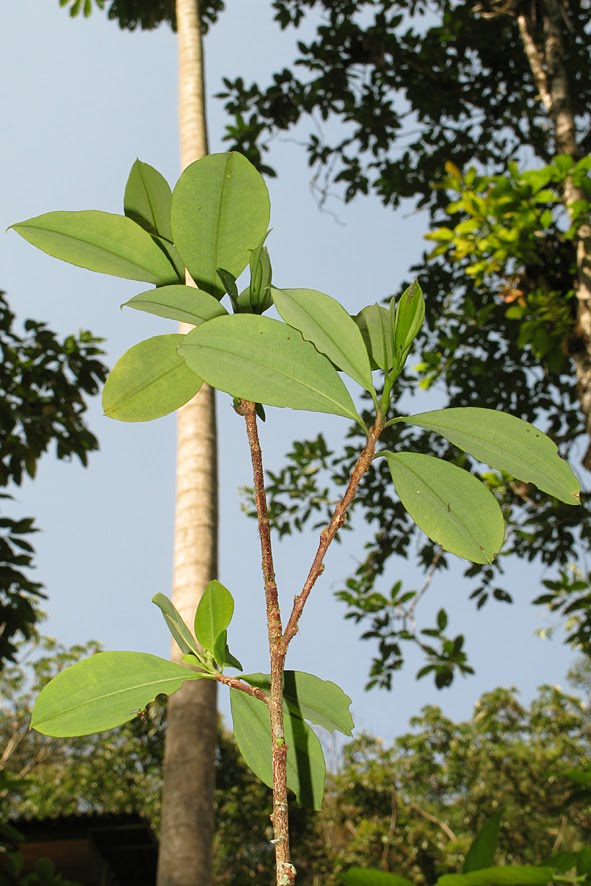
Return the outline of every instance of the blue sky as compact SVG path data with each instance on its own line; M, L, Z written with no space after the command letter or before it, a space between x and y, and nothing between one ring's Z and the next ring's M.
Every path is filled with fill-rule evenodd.
M97 11L90 20L71 20L55 0L21 0L5 9L0 40L0 77L3 113L0 228L46 211L62 209L121 211L125 179L136 156L155 166L173 183L178 176L176 42L167 27L148 33L124 33ZM17 489L13 512L34 515L43 531L36 539L38 574L48 593L46 631L68 644L96 637L109 649L133 649L168 655L168 637L151 597L157 592L170 593L174 496L175 419L171 417L138 426L106 420L97 401L92 404L90 421L102 444L87 470L46 457L35 481ZM539 592L540 571L518 564L509 573L517 603L513 607L491 604L478 614L467 596L457 567L431 588L420 616L427 622L442 604L451 612L451 629L468 634L468 651L478 674L440 693L427 680L414 683L417 660L412 658L391 692L362 692L372 651L332 597L332 590L351 572L363 546L363 526L330 553L326 571L313 594L289 658L289 665L338 682L352 697L357 725L387 738L406 729L408 719L426 704L440 704L452 717L468 717L479 694L498 685L518 685L527 700L541 682L562 683L573 655L557 642L537 638L535 629L552 625L547 614L528 605ZM330 204L339 219L319 210L310 186L311 174L296 135L275 138L270 158L280 177L270 181L273 231L269 243L277 285L317 288L341 299L351 312L398 291L410 264L420 255L427 216L403 209L393 213L372 199ZM42 319L64 333L84 327L105 338L109 364L141 338L175 329L166 321L118 308L144 285L94 274L53 260L10 232L0 238L1 284L18 316ZM237 602L230 647L250 671L266 670L264 612L255 526L242 515L237 489L251 482L243 427L224 395L219 404L221 491L221 580L232 590ZM223 150L224 109L212 96L221 89L221 76L263 77L289 63L295 37L280 33L272 21L268 2L229 3L230 8L206 39L207 81L211 151ZM271 409L262 435L267 466L277 468L291 440L321 430L337 445L345 430L342 419ZM299 538L277 547L276 556L285 612L303 580L314 549L314 538ZM422 582L409 563L395 562L387 581L400 577L414 587ZM417 405L423 410L433 405L427 398Z

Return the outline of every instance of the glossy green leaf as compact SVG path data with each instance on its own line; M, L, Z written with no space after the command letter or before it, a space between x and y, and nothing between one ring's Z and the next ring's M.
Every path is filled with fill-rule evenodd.
M195 639L178 611L170 599L161 593L157 593L151 600L161 611L171 634L182 652L185 654L194 654L198 657L201 655Z
M325 777L325 762L321 745L313 730L301 719L285 711L284 718L285 739L288 747L287 766L287 784L302 805L317 810L321 810ZM273 781L270 720L267 706L261 701L238 690L231 690L230 695L234 732L239 749L246 763L262 782L272 788Z
M124 196L124 211L126 216L130 218L150 233L156 234L172 242L172 231L170 221L172 194L171 189L168 183L158 170L138 159L134 162L127 181Z
M393 304L390 308L391 312L395 358L398 370L402 370L415 339L422 326L425 315L425 305L422 291L417 281L414 281L405 291L396 305L395 309L392 314Z
M489 868L468 873L443 875L437 880L435 886L544 886L554 880L554 872L548 867L520 866L509 865Z
M332 732L336 730L348 736L352 735L354 725L350 710L351 700L337 684L323 680L314 675L303 672L286 670L284 674L284 701L292 713ZM243 679L251 685L270 692L270 675L256 673L244 675Z
M203 382L187 365L177 350L184 337L179 334L170 334L151 338L141 342L130 349L118 360L108 377L103 391L102 400L104 412L108 417L128 422L148 421L168 414L186 403L197 393Z
M128 279L139 280L159 285L175 283L178 279L177 272L163 251L145 230L128 217L103 212L90 210L70 212L51 212L11 226L29 242L48 254L69 263L98 272Z
M217 299L207 293L190 286L180 285L173 285L156 288L140 294L132 298L122 306L149 313L162 317L198 326L215 317L227 314L226 310Z
M500 825L500 813L495 813L486 820L472 843L465 857L463 868L464 873L488 868L494 865L499 835Z
M222 668L229 666L241 671L244 670L239 660L233 656L229 649L227 641L227 630L224 630L217 636L212 649L215 661Z
M171 217L174 241L192 277L200 288L220 297L224 294L217 273L217 268L223 268L237 278L247 265L251 255L266 234L270 216L270 203L267 189L262 177L247 159L238 153L211 154L188 166L182 174L173 192Z
M229 626L233 615L234 607L234 600L229 590L217 580L211 580L207 586L199 602L195 617L195 633L198 641L204 648L213 651L217 637Z
M524 482L532 482L540 489L569 504L579 504L580 486L572 470L566 461L560 458L556 445L544 434L534 426L516 417L500 411L476 407L442 409L407 417L400 421L436 432L464 451L469 453L479 460Z
M448 551L476 563L490 563L499 552L504 538L504 524L501 510L495 498L482 483L466 471L441 459L421 454L420 453L382 453L387 459L395 487L403 505L419 528L431 539Z
M398 875L384 872L374 869L363 869L355 867L339 875L340 881L347 886L414 886L410 881Z
M301 289L279 289L273 288L271 293L276 307L286 323L300 331L304 339L313 343L320 352L326 356L339 368L366 390L373 391L371 371L368 353L359 328L340 303L331 297L315 290Z
M131 652L103 652L86 659L62 671L43 688L34 705L31 727L43 734L58 737L85 735L113 728L131 720L160 694L170 695L178 690L186 680L199 679L198 673L182 666L150 654Z
M392 369L394 362L393 339L390 314L388 310L381 305L375 304L365 308L353 319L359 328L369 355L375 366L387 371Z
M257 315L239 314L215 319L188 333L180 351L190 368L214 387L234 396L269 405L341 415L356 420L357 414L350 395L333 366L311 343L305 342L299 332L279 321Z

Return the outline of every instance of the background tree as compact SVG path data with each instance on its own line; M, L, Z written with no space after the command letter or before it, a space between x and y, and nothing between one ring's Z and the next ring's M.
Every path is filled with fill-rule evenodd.
M55 443L55 454L58 459L77 458L86 466L89 453L98 448L98 441L85 424L86 397L96 394L106 376L106 368L101 361L100 340L85 331L61 339L43 323L30 319L24 320L22 333L15 328L15 316L10 309L4 293L0 295L0 489L21 484L26 476L34 479L41 456ZM6 663L14 660L17 642L32 637L39 614L39 603L45 596L40 583L32 579L30 572L34 565L34 551L29 537L37 531L33 518L15 519L6 515L10 494L0 493L3 514L0 518L0 672Z
M337 886L339 872L354 864L398 872L418 884L432 884L441 873L461 871L466 851L487 817L501 815L498 864L536 864L551 854L577 850L588 840L591 810L589 792L580 792L570 773L588 767L591 739L587 704L580 698L554 687L542 687L530 705L522 705L515 690L497 689L480 697L469 720L456 723L432 705L411 721L408 730L388 746L380 739L364 734L345 746L330 780L326 806L319 815L293 805L291 812L302 882L307 886ZM46 638L34 654L6 668L0 680L0 773L9 784L20 780L18 791L0 791L3 814L14 817L50 817L87 812L110 813L141 812L159 833L159 800L165 732L165 706L151 705L146 715L104 735L58 741L27 730L36 690L59 669L100 648L95 643L68 648ZM219 824L215 839L214 884L240 886L271 881L273 868L272 832L268 818L269 792L244 765L232 737L220 729L217 758L216 816Z
M423 387L436 387L448 405L476 403L544 423L562 451L578 460L589 444L589 169L576 163L591 146L590 6L588 0L484 3L443 0L274 0L279 27L301 28L313 14L321 18L313 38L298 42L298 55L265 86L226 79L223 97L233 118L226 139L266 170L271 135L312 119L305 149L323 202L334 184L343 188L346 201L371 191L395 209L406 199L428 212L432 228L453 232L447 245L454 246L467 234L489 248L490 218L479 204L492 183L473 188L476 173L495 176L504 198L536 207L522 243L522 213L505 225L504 260L490 274L467 274L475 255L443 248L415 268L427 295L428 324L419 343ZM435 625L416 631L416 606L435 575L449 564L438 548L416 536L399 503L387 495L384 477L377 471L365 481L359 502L368 523L376 527L362 562L339 594L348 606L347 616L365 624L364 636L378 642L368 684L388 686L403 661L405 643L419 644L427 660L419 674L433 673L438 686L449 685L455 672L468 670L463 636L453 636L444 611ZM589 498L575 517L553 501L542 503L530 489L490 473L485 478L501 501L511 524L505 551L555 567L554 585L537 600L571 619L568 639L578 650L591 650L589 577L570 568L589 546ZM293 448L285 468L272 477L273 519L280 533L298 529L319 515L347 474L352 450L344 459L335 459L321 436ZM502 558L493 566L467 568L471 597L479 607L491 599L509 603L512 596L501 577ZM417 562L425 577L416 589L382 584L389 558L418 550ZM391 442L419 451L436 446L442 459L465 461L452 445L427 439L424 433L397 428ZM517 184L523 164L546 164L537 183ZM461 192L450 204L450 177Z

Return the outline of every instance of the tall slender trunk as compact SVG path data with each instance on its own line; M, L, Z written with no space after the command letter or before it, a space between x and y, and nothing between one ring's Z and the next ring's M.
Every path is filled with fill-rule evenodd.
M189 681L168 701L168 721L165 747L161 837L157 886L211 886L214 824L215 756L217 718L215 681ZM178 412L177 487L173 584L173 602L190 627L198 601L207 583L217 575L217 454L214 392L205 385L196 397ZM199 0L176 0L179 53L179 114L182 169L208 152L205 107L205 88ZM178 659L180 652L174 643L171 656Z
M552 121L554 128L556 153L569 155L577 160L579 153L570 82L564 62L565 54L563 34L568 9L557 0L540 0L539 6L542 18L541 37L536 41L535 23L530 14L520 14L517 18L522 41L541 100ZM579 226L576 243L577 293L576 349L574 355L577 378L577 392L586 424L587 433L591 436L591 226L588 221ZM572 207L576 200L585 200L587 195L568 178L564 190L564 200L567 210L572 218ZM587 469L591 469L591 441L581 462Z

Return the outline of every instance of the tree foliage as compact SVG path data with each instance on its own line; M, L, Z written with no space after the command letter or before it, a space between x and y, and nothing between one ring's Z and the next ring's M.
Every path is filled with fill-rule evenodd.
M20 485L26 476L34 479L40 458L55 442L55 454L58 459L76 458L86 466L89 453L97 449L98 442L85 423L86 397L95 394L106 375L106 369L100 360L100 341L87 332L60 338L43 323L29 319L24 321L22 334L16 330L15 319L4 294L0 293L0 426L0 488ZM30 638L38 615L38 604L43 595L40 584L30 577L34 553L29 537L37 530L32 518L16 520L4 514L0 519L0 662L14 660L15 644L21 637ZM4 507L11 496L5 493L0 494Z
M588 788L582 791L571 775L585 771L591 750L591 734L586 703L556 687L542 687L530 705L523 705L515 690L498 689L481 696L470 719L456 723L435 706L427 707L390 746L370 735L361 735L343 748L341 762L331 776L325 809L318 815L293 804L291 821L303 884L337 884L339 872L355 864L398 872L418 884L432 884L440 874L461 870L471 842L487 818L499 812L501 823L497 864L535 864L552 854L581 848L591 826ZM40 687L60 669L99 649L97 644L68 648L45 639L40 649L23 664L7 666L0 682L0 753L3 759L2 812L11 817L51 817L86 812L142 812L157 832L166 707L156 702L143 716L110 733L60 741L27 730L34 697ZM216 883L242 886L271 880L273 868L272 831L268 818L272 795L245 766L233 740L222 728L216 766ZM575 679L584 682L584 664Z
M166 22L176 31L176 9L175 0L59 0L60 6L67 7L71 16L75 17L81 15L88 17L92 14L93 5L102 10L106 10L108 18L116 21L122 29L133 30L139 27L143 30L151 30ZM202 25L204 32L216 21L219 14L224 8L224 0L201 0L200 6Z

